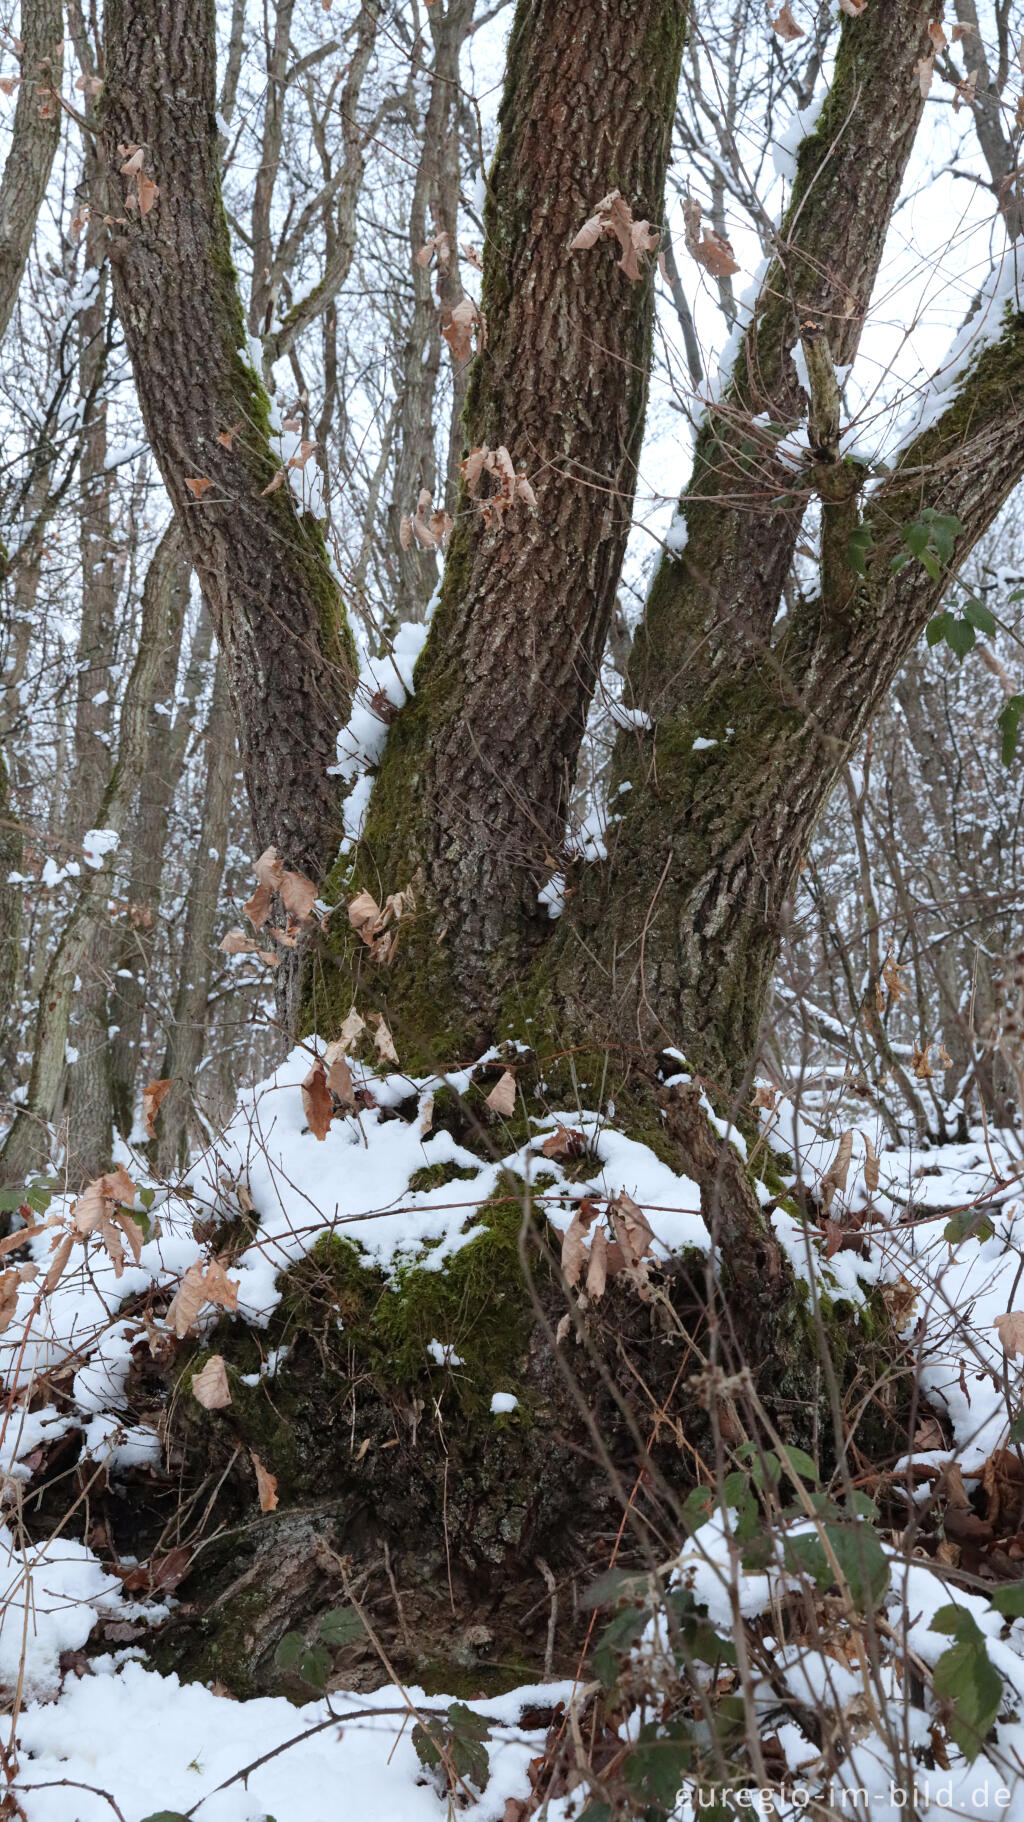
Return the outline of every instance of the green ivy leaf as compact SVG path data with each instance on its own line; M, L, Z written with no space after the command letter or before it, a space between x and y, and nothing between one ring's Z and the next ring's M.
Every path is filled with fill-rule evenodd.
M675 1812L677 1797L686 1776L694 1767L695 1743L682 1722L672 1734L659 1730L661 1737L642 1737L656 1732L653 1726L643 1728L640 1742L623 1762L623 1776L631 1792L638 1802L668 1816Z
M927 623L925 631L926 640L929 647L933 647L942 641L946 636L947 627L952 617L947 611L935 616Z

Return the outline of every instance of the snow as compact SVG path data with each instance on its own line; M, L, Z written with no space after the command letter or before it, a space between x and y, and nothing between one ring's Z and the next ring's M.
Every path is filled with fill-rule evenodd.
M495 1392L491 1398L490 1409L492 1413L498 1415L509 1414L518 1408L519 1400L514 1394Z
M416 1689L389 1685L367 1694L343 1694L297 1708L282 1697L235 1702L198 1684L181 1684L175 1675L162 1676L130 1660L106 1671L99 1659L98 1674L69 1680L59 1706L30 1702L19 1718L18 1729L24 1755L18 1790L30 1822L110 1822L112 1811L97 1786L110 1793L126 1822L141 1822L156 1810L191 1811L196 1805L202 1822L337 1822L341 1815L365 1822L443 1822L446 1807L423 1772L410 1737L415 1714L443 1715L445 1703ZM508 1797L528 1794L528 1764L544 1738L519 1727L519 1712L532 1701L549 1705L572 1696L572 1685L564 1682L468 1705L475 1712L493 1719L490 1781L484 1798L465 1813L474 1822L500 1822ZM45 1788L66 1779L79 1789ZM243 1783L239 1773L249 1764L256 1766Z
M120 845L120 837L117 832L107 829L88 829L82 839L82 845L85 862L96 871L102 866L106 855L117 851Z
M350 718L338 738L338 762L328 770L348 783L344 806L345 833L340 852L348 852L361 834L372 787L374 769L383 755L391 712L397 712L414 692L413 673L429 631L429 617L421 622L404 622L399 625L387 651L377 658L361 653L359 673ZM375 705L388 705L383 716Z

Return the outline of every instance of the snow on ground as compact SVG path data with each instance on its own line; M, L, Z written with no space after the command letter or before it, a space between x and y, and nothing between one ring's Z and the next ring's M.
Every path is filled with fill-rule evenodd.
M76 1675L61 1655L80 1653L97 1618L156 1622L167 1607L131 1600L89 1546L68 1535L32 1543L18 1520L25 1485L49 1443L73 1428L84 1433L86 1454L114 1474L161 1458L157 1433L127 1418L125 1386L136 1329L129 1300L155 1285L172 1289L207 1256L194 1231L197 1215L257 1210L258 1235L229 1269L239 1286L238 1318L263 1327L279 1298L277 1275L328 1231L349 1236L387 1273L411 1261L435 1270L477 1232L472 1216L508 1168L531 1182L545 1172L544 1207L556 1232L565 1232L582 1197L631 1196L652 1224L655 1256L708 1245L697 1187L615 1128L613 1107L565 1114L598 1161L587 1180L572 1179L539 1146L561 1122L538 1105L534 1140L487 1164L431 1124L431 1101L443 1084L464 1093L470 1072L415 1080L397 1073L381 1080L355 1064L353 1079L378 1102L334 1123L323 1142L307 1131L301 1086L317 1044L297 1047L270 1079L244 1095L227 1130L193 1168L184 1194L169 1194L126 1155L143 1232L137 1261L128 1249L120 1274L98 1230L85 1234L53 1290L41 1288L74 1205L57 1195L26 1242L30 1266L11 1289L17 1309L0 1339L0 1369L9 1404L0 1436L0 1683L19 1690L20 1798L29 1822L138 1822L162 1811L195 1813L204 1822L335 1822L342 1790L346 1816L441 1822L447 1802L412 1748L413 1708L442 1712L448 1700L390 1686L367 1696L339 1692L299 1710L281 1698L245 1702L146 1668L138 1642ZM873 1282L902 1283L918 1339L922 1384L947 1421L948 1442L914 1458L937 1473L955 1459L968 1487L1008 1436L1008 1409L1020 1409L1024 1384L994 1325L1007 1311L1023 1307L1024 1199L1018 1192L1018 1157L1008 1137L978 1131L967 1144L933 1150L883 1148L878 1134L861 1125L829 1211L841 1230L858 1222L862 1249L824 1255L822 1237L780 1206L771 1218L798 1271L832 1297L860 1298ZM980 1810L968 1800L987 1775L1003 1790L1008 1756L1024 1752L1024 1621L1006 1628L985 1597L952 1588L925 1563L895 1564L889 1624L911 1623L911 1648L930 1665L950 1641L928 1628L937 1608L954 1599L975 1617L1015 1706L999 1725L997 1759L953 1768L950 1787L969 1812L1024 1816L1024 1781L1013 1783L1012 1801ZM678 1559L714 1621L769 1611L779 1574L742 1572L722 1513L714 1515ZM528 1791L527 1765L542 1743L518 1727L522 1707L569 1697L569 1688L548 1688L470 1705L489 1718L489 1787L470 1812L475 1822L495 1822ZM805 1184L835 1172L840 1122L827 1133L807 1112L780 1098L761 1115L774 1147L788 1149ZM894 1760L883 1738L867 1730L843 1777L871 1785ZM410 1190L413 1173L440 1163L474 1173L431 1190ZM989 1224L978 1233L950 1238L950 1209L983 1210ZM805 1650L786 1668L792 1684L817 1674ZM444 1360L452 1338L437 1336L429 1353ZM570 1814L565 1798L550 1803L552 1822ZM61 1375L61 1401L39 1393ZM919 1805L928 1818L947 1806Z

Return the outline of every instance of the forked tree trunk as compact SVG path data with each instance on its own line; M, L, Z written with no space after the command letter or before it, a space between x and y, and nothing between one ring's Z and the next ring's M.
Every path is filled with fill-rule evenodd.
M146 430L189 548L225 660L258 848L275 843L287 863L319 878L336 853L341 821L337 786L327 774L350 706L354 654L320 526L299 509L272 445L259 351L249 352L221 193L216 100L215 16L212 0L110 0L105 13L106 65L100 118L112 217L109 253L115 292ZM145 183L121 172L124 145L143 146Z

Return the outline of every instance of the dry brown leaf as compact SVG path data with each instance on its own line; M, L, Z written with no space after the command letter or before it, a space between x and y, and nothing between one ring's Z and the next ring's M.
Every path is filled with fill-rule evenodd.
M402 549L407 551L411 548L413 540L413 522L410 514L406 513L401 516L399 531L399 541Z
M874 1194L879 1186L879 1160L870 1137L865 1134L864 1139L866 1156L864 1170L865 1186L870 1194Z
M269 886L261 882L256 887L250 899L241 907L255 930L260 930L266 922L272 905L273 894Z
M287 478L285 468L280 468L271 481L265 488L261 490L261 497L266 497L278 491L284 484Z
M217 440L220 445L229 451L233 449L234 438L240 433L243 427L241 420L227 430L218 434Z
M509 1118L514 1113L516 1105L516 1085L514 1073L506 1069L486 1098L486 1104L498 1117Z
M250 1454L256 1477L258 1494L261 1512L272 1513L278 1507L277 1480L264 1466L258 1454L250 1448Z
M689 249L696 260L715 278L729 277L739 272L740 267L734 256L731 245L728 240L705 228L702 239Z
M75 1233L67 1233L58 1242L42 1286L42 1295L49 1295L56 1287L66 1266L75 1243Z
M0 1275L0 1334L5 1333L17 1311L19 1285L22 1281L18 1268L9 1268Z
M336 1040L327 1046L324 1057L327 1085L331 1093L348 1109L354 1109L355 1101L351 1073L345 1058L345 1046L341 1040Z
M201 1406L208 1410L217 1410L229 1406L232 1402L224 1357L212 1354L201 1371L192 1375L191 1384L193 1395Z
M326 1140L333 1116L333 1102L327 1082L327 1076L322 1062L318 1060L307 1075L302 1084L302 1098L305 1115L309 1129L318 1141Z
M860 17L866 8L867 0L839 0L840 9L849 16L855 18Z
M560 1125L541 1145L542 1156L558 1161L569 1161L579 1158L586 1149L586 1139L582 1131Z
M283 877L284 869L276 848L272 845L264 850L253 864L253 873L258 882L274 892L280 889Z
M112 1213L112 1219L117 1222L128 1241L135 1263L139 1263L144 1242L144 1236L142 1228L129 1211L122 1206L116 1206Z
M150 1139L154 1136L154 1122L160 1107L173 1085L173 1078L163 1078L150 1081L143 1090L142 1105L145 1128Z
M348 904L348 915L350 924L368 946L372 945L381 917L381 908L369 892L361 891Z
M195 500L201 500L206 492L214 483L211 479L204 477L186 477L184 484Z
M166 1322L180 1339L190 1331L203 1307L209 1302L229 1310L237 1309L239 1282L229 1278L220 1260L212 1260L206 1266L200 1261L195 1261L187 1270L167 1311Z
M353 1005L342 1025L338 1040L345 1054L349 1053L366 1028L366 1022L358 1013Z
M785 41L795 41L806 35L804 30L797 25L789 4L789 0L785 1L779 12L771 21L773 30Z
M444 549L448 539L454 527L454 520L446 510L438 508L432 512L428 524L428 528L434 539L437 549Z
M227 954L256 953L259 946L238 927L226 933L219 945L219 949Z
M845 1193L852 1154L853 1134L852 1129L841 1133L836 1154L828 1170L821 1179L820 1189L823 1207L829 1210L836 1190Z
M313 911L317 896L317 888L313 882L300 873L292 871L283 871L279 889L281 898L287 912L301 927L309 924L313 918Z
M914 1041L911 1062L912 1071L916 1079L927 1080L933 1078L934 1072L929 1059L930 1045L922 1048Z
M584 1197L580 1202L563 1237L560 1258L561 1268L570 1289L579 1281L587 1255L585 1238L598 1212L597 1207L591 1198Z
M1010 1356L1024 1355L1024 1312L1011 1311L997 1317L993 1324L1005 1353Z
M130 154L120 168L121 176L135 176L142 170L144 159L144 148L140 146L130 148Z
M943 50L948 42L943 24L939 21L930 21L927 30L929 38L936 52Z
M598 1302L604 1293L608 1272L608 1242L604 1226L599 1224L594 1233L591 1245L586 1281L586 1293L593 1302Z
M21 77L5 77L0 79L0 89L8 96L13 94L21 81Z
M933 53L927 57L919 59L914 66L914 72L918 79L921 96L927 98L930 92L933 79L935 63L935 54Z
M534 488L525 475L518 475L516 481L516 497L522 500L530 509L536 511L538 502Z
M472 298L466 296L452 309L443 311L441 321L441 331L449 347L454 362L464 364L471 359L474 351L473 340L475 331L477 349L482 350L486 344L486 324L478 306Z
M642 1209L623 1190L609 1205L609 1212L617 1241L621 1247L627 1266L636 1266L650 1251L654 1237L652 1229Z
M374 1040L377 1051L381 1059L398 1065L399 1059L389 1027L382 1015L374 1015L376 1023L376 1030L374 1036Z
M450 265L450 244L448 232L443 229L428 238L415 255L415 263L422 268L427 268L436 252L439 265L446 268Z
M660 242L660 233L646 219L634 221L631 207L617 188L600 200L593 215L589 217L570 244L570 251L585 251L594 247L603 234L611 235L618 241L621 251L618 266L632 282L642 278L639 256L656 250Z
M139 210L142 215L148 215L160 193L157 184L145 173L140 171L137 181L137 194Z

